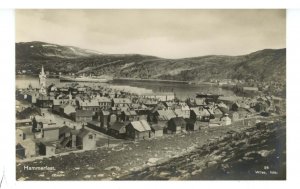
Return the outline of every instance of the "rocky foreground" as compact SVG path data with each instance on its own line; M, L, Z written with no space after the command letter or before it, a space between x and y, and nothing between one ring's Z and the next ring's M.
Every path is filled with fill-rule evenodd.
M285 179L285 121L278 121L260 128L246 126L236 125L203 129L197 132L185 133L174 135L166 135L160 138L136 142L125 141L117 146L78 153L72 153L65 155L45 158L27 162L18 162L16 173L17 180L168 180L172 179L179 180L241 179ZM33 171L25 170L25 166L32 167L54 167L53 170L38 170Z
M268 180L277 179L281 180L286 179L286 135L285 122L281 121L281 122L272 123L258 128L254 127L245 130L241 132L229 132L225 135L213 141L184 156L178 157L159 165L153 166L120 178L122 180L216 180L214 179L223 180Z

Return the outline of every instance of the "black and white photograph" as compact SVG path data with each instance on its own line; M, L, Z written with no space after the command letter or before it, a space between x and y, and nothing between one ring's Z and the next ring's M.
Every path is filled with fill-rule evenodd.
M15 153L16 181L158 181L245 180L286 180L286 9L15 9L15 18Z

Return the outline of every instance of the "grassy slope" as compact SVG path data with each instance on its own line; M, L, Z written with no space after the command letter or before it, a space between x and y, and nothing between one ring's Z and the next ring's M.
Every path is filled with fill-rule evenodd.
M177 80L197 81L201 80L230 78L235 79L247 79L251 78L270 81L275 79L285 81L286 59L286 49L280 49L276 50L270 49L261 50L247 55L239 56L219 56L215 55L180 59L167 59L151 56L133 54L125 55L101 54L88 53L84 50L74 47L77 53L75 53L68 47L61 46L55 47L43 47L41 42L33 42L29 43L16 43L16 69L30 69L37 73L39 72L41 65L44 65L46 70L65 73L72 72L76 73L85 70L87 74L92 73L99 75L105 74L118 77L143 78L153 78ZM36 47L31 48L32 44Z

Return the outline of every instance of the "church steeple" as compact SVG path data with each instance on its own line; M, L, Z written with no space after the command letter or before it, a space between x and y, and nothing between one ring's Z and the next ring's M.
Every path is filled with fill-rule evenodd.
M44 71L44 67L42 65L42 68L41 75L45 75Z
M39 76L40 90L39 89L40 94L47 95L46 86L46 75L44 71L44 67L42 65L42 69Z

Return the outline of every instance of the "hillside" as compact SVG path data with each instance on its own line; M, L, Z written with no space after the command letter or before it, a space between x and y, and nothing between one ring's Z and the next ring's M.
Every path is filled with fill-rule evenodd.
M151 56L132 54L119 55L115 54L103 54L98 52L82 49L75 47L64 46L39 42L27 42L23 43L16 43L16 70L32 70L33 73L38 73L42 64L49 72L75 73L83 73L99 75L108 75L116 77L164 79L194 81L203 81L211 79L223 79L227 78L236 79L254 79L264 81L280 80L285 81L286 69L286 49L267 49L258 51L250 54L239 56L224 56L214 55L188 58L178 59L168 59Z

